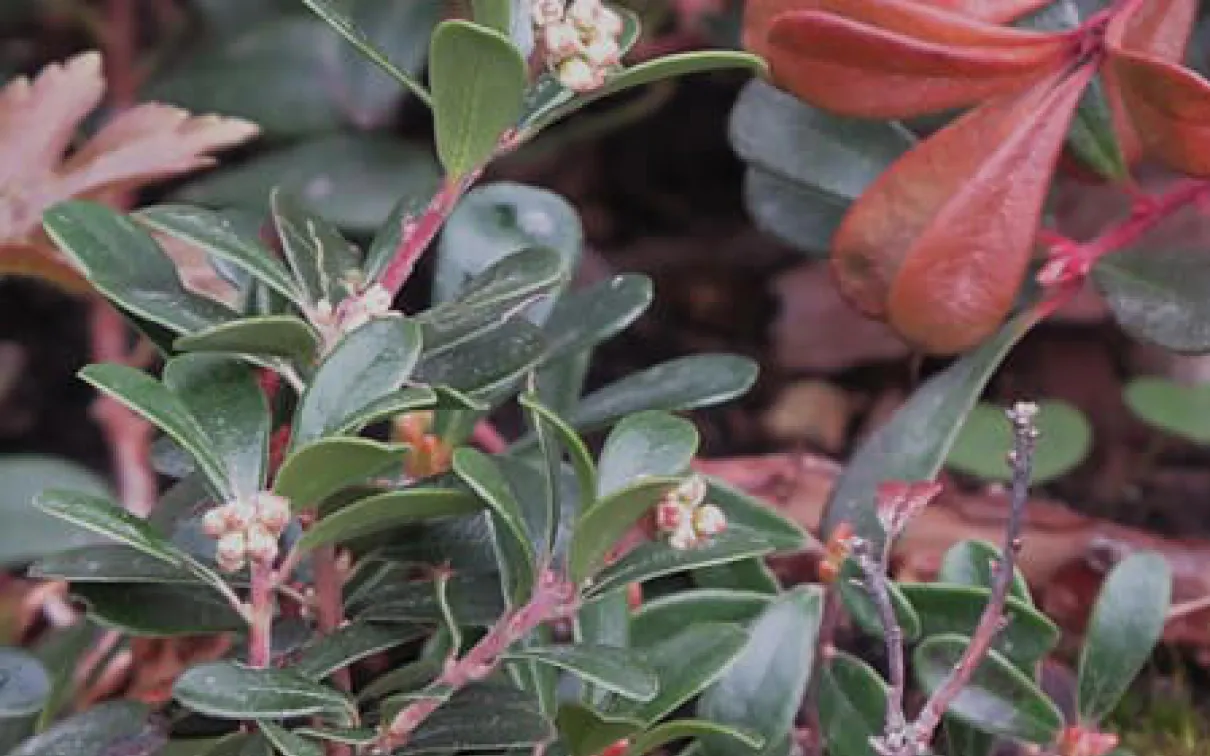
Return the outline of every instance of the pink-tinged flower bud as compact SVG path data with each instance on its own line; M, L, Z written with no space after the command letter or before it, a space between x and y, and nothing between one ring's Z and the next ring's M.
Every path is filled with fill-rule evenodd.
M596 35L590 43L586 46L584 54L589 63L597 67L605 67L617 65L620 60L621 51L614 37L602 35Z
M600 0L573 0L566 10L566 18L582 30L596 30L600 13L603 9Z
M558 60L565 59L580 53L584 48L580 32L570 23L560 22L546 26L543 31L543 43L548 55Z
M687 512L680 504L675 501L666 498L657 504L656 511L656 526L660 531L671 532L680 528L686 519Z
M671 534L668 540L669 545L674 549L679 550L685 550L694 547L698 542L698 536L693 526L692 522L687 520L684 524Z
M585 59L574 57L566 60L559 64L556 73L559 82L565 87L577 92L588 92L596 89L603 85L605 77L603 72L593 68Z
M722 509L713 504L704 504L695 510L693 516L693 523L694 529L699 536L710 537L723 533L727 527L727 519Z
M534 24L538 26L545 26L559 21L563 18L564 6L563 0L534 0L531 7L531 14Z
M703 502L707 493L707 485L704 479L698 475L693 475L674 489L670 496L679 501L684 507L695 508Z
M230 532L220 538L216 545L216 561L221 570L228 572L233 572L238 570L243 566L247 551L247 545L246 538L243 532Z
M259 493L254 497L257 505L259 523L272 534L280 535L290 521L291 515L289 499L266 491Z
M599 34L615 39L619 38L624 30L624 22L622 18L618 13L607 7L602 6L597 18L596 29Z
M201 522L202 528L206 535L216 539L221 537L228 532L228 522L225 507L220 506L208 510L203 516Z
M258 564L263 566L271 564L276 558L278 554L277 538L263 527L254 526L247 531L247 552L249 559Z
M251 501L241 500L228 503L222 508L225 513L228 531L241 531L247 529L257 517L256 508Z

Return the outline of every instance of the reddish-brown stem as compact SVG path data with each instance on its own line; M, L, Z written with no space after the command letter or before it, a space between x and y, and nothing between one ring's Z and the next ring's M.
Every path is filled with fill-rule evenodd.
M502 454L507 451L509 444L507 440L489 420L482 420L475 424L472 435L472 440L485 452L492 454Z
M865 576L866 586L877 608L883 630L888 661L889 683L886 712L885 731L888 736L899 735L905 731L906 719L903 708L906 682L903 634L890 595L889 561L894 534L887 533L879 559L872 556L870 543L864 540L854 544L854 553Z
M423 213L418 218L406 217L402 220L401 239L392 259L380 276L380 284L393 295L397 295L410 276L418 260L429 246L462 196L481 174L481 168L456 179L446 178Z
M273 600L274 588L273 571L271 566L254 563L251 567L250 603L251 607L248 640L248 665L254 668L264 668L270 666L273 613Z
M329 635L340 627L344 620L341 603L342 583L337 564L337 557L335 547L330 545L315 549L313 556L313 567L317 624L321 635ZM333 674L333 682L342 690L347 691L351 689L351 680L348 668L342 668Z

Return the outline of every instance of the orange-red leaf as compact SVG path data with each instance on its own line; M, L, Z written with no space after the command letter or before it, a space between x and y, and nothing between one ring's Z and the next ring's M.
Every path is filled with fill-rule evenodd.
M1173 63L1122 50L1115 50L1109 58L1117 80L1125 109L1145 151L1154 155L1173 168L1191 175L1210 176L1210 83L1190 70Z
M775 83L814 105L848 115L875 118L902 118L967 106L1002 93L1020 90L1060 69L1075 51L1070 37L1006 29L972 21L900 0L879 0L857 3L850 0L828 0L821 4L847 12L843 15L826 10L798 10L776 16L768 34L767 56Z
M1096 70L1089 65L1055 85L1049 82L1018 98L1004 117L1012 127L1006 139L996 144L985 144L984 159L974 174L965 177L958 191L940 205L907 253L892 286L888 303L889 322L904 338L930 354L952 354L968 349L993 333L1010 310L1022 282L1052 174L1081 95ZM956 126L964 130L981 128L977 118ZM972 147L980 138L972 134Z

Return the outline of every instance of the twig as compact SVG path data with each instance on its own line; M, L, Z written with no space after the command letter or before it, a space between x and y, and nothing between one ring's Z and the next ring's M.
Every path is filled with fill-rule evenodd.
M397 295L410 276L419 258L429 246L462 196L482 173L481 168L454 180L447 178L419 218L406 217L402 220L401 239L392 259L380 277L380 282L393 296Z
M274 581L272 566L254 562L251 566L251 588L250 592L251 616L248 638L248 666L255 668L264 668L269 666L271 661Z
M879 558L873 558L868 540L857 540L853 545L854 554L865 576L866 586L877 608L883 629L888 660L889 684L884 735L891 740L902 738L908 724L903 709L906 681L903 635L890 595L889 584L890 565L889 558L893 537L888 533Z
M523 606L506 614L497 621L484 637L461 658L448 660L443 673L431 684L453 694L467 685L484 679L494 672L503 653L512 645L546 622L571 616L576 608L575 590L573 585L549 570L542 575L529 602ZM375 752L389 753L405 744L411 735L448 697L418 699L400 711L383 731L375 745Z
M1021 533L1033 464L1033 458L1038 432L1034 422L1037 411L1036 404L1019 402L1007 413L1013 426L1014 447L1009 456L1012 475L1011 509L1000 560L996 566L991 595L969 644L947 679L931 695L912 727L915 738L915 754L925 754L942 716L968 683L981 662L988 654L996 636L1005 624L1004 606L1014 579L1016 559L1021 549Z

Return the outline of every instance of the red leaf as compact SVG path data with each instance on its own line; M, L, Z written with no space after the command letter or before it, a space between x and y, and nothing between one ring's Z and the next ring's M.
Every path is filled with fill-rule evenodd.
M874 118L902 118L972 105L995 95L1020 90L1060 69L1077 50L1072 36L1030 32L993 26L904 0L817 0L820 9L785 12L774 18L767 39L767 55L775 83L811 103L843 114Z
M1110 62L1119 86L1124 107L1145 151L1156 156L1171 167L1190 175L1210 176L1210 83L1191 71L1176 64L1119 49L1111 51Z

